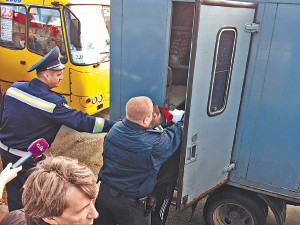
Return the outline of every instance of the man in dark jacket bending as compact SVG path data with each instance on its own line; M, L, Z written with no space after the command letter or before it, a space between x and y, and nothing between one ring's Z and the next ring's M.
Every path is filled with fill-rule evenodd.
M179 122L168 128L160 132L155 132L151 129L148 129L152 121L153 105L151 99L147 97L141 96L130 99L126 106L126 117L123 121L117 122L106 136L104 141L103 156L103 166L98 174L101 181L100 190L96 203L96 208L100 214L99 218L93 224L109 224L130 225L151 224L150 212L153 207L152 197L150 195L156 183L156 177L161 165L165 161L175 152L179 145L181 140L181 130L182 122Z

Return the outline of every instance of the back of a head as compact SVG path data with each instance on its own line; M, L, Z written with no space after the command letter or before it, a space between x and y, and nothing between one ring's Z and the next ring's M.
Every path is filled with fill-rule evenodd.
M84 165L78 163L78 161L67 157L60 156L58 157L48 157L44 160L39 162L31 171L31 173L24 185L23 190L22 200L24 207L26 221L28 224L39 221L43 218L54 216L61 216L64 210L68 207L68 203L65 198L67 189L68 187L73 186L78 188L87 196L91 199L95 199L97 195L98 191L96 183L96 179L92 171Z
M158 114L160 114L160 111L158 105L153 101L152 100L153 106L153 113Z
M13 41L17 39L16 38L20 39L20 34L18 32L14 32L13 34L12 32L12 37Z
M132 122L137 123L141 123L145 117L148 117L152 115L153 109L153 104L151 99L145 96L141 96L132 98L127 102L126 107L126 118Z

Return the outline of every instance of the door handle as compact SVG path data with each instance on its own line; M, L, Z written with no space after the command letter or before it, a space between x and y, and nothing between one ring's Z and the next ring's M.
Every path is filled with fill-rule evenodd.
M187 148L186 151L186 160L187 158L186 164L188 164L196 160L197 158L196 150L197 148L197 143L193 143L193 145L192 146Z

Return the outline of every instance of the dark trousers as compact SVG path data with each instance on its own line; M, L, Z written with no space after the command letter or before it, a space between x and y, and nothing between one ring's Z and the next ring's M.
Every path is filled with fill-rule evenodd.
M94 225L151 225L151 215L144 216L144 207L140 206L137 206L136 202L134 198L129 197L119 194L114 194L108 185L101 183L100 186L100 190L97 198L95 204L96 209L99 213L99 217L94 221Z
M156 186L155 188L156 206L154 211L152 212L151 217L151 225L164 225L166 221L169 210L170 205L173 197L173 194L176 184L175 182L171 183L166 183Z
M43 154L42 156L37 159L37 160L33 158L28 159L22 166L22 171L19 172L16 178L15 178L7 184L6 185L7 196L8 206L9 211L11 211L23 208L22 200L22 188L28 176L28 170L35 166L37 162L46 158ZM14 163L18 160L20 159L20 157L12 154L0 148L1 150L1 157L2 161L3 169L7 166L7 164L11 162Z

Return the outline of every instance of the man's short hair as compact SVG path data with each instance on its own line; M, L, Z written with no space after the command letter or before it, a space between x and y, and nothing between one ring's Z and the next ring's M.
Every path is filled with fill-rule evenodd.
M158 115L161 113L157 104L153 101L152 100L153 106L153 113L156 113Z
M54 70L46 70L42 71L36 72L36 76L39 78L41 78L45 76L45 74L50 74L50 76L53 76L55 72Z
M61 216L64 210L68 207L68 203L66 200L66 192L68 187L73 186L79 189L91 199L95 199L98 193L95 176L91 170L87 166L80 164L77 160L62 156L54 157L51 156L42 161L39 162L36 167L32 168L29 176L23 187L22 201L24 206L25 216L27 224L40 221L43 218L54 216Z
M41 72L36 72L37 77L41 77L46 73L48 72L44 71L39 71Z
M153 104L151 99L145 96L141 96L132 98L127 102L126 107L126 118L132 122L136 122L137 123L142 122L145 117L148 117L152 115L153 109Z

